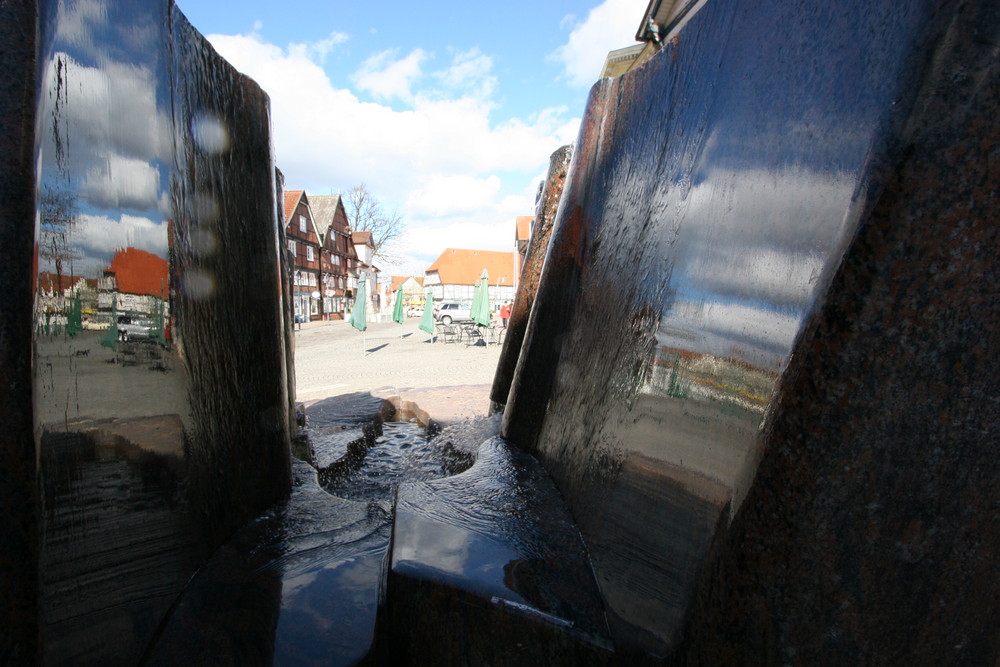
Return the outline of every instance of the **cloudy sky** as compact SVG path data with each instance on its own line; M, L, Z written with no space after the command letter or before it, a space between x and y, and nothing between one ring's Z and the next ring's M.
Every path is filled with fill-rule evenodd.
M438 1L361 3L324 0L288 0L284 2L176 0L184 14L236 68L254 78L271 95L276 160L289 188L320 194L341 193L362 182L391 209L400 211L408 229L397 251L406 258L389 272L421 273L447 246L508 251L512 247L515 216L533 214L535 192L553 150L574 140L590 86L597 80L607 51L632 44L647 0L553 0L543 3L516 0L495 4Z

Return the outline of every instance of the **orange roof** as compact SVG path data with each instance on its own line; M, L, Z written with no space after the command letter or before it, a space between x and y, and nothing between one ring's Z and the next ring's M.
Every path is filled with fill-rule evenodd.
M97 285L97 280L93 279L85 279L81 276L67 275L60 276L56 273L50 272L40 272L38 275L38 287L46 291L52 292L54 291L63 292L75 286L81 280L85 280L86 286L96 289Z
M284 191L284 221L286 224L290 221L295 209L304 193L304 190L291 190L287 191Z
M488 271L489 285L514 285L513 276L514 252L509 252L447 248L425 272L437 272L442 284L473 285L480 277L484 268Z
M125 248L116 252L107 271L115 275L118 291L122 293L157 296L169 301L168 270L168 265L167 261L151 253L135 248Z
M372 241L372 231L351 231L352 239L353 244L370 244Z
M391 280L390 287L391 291L395 291L398 287L408 281L412 276L391 276ZM424 277L412 277L418 284L423 285Z
M531 229L531 225L534 219L534 216L518 216L516 219L516 241L528 241L530 236Z

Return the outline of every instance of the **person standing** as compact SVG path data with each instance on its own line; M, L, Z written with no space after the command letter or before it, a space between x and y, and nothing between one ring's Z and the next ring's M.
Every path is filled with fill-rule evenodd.
M508 320L511 314L511 305L509 301L503 304L500 309L500 317L502 321L503 328L506 329Z

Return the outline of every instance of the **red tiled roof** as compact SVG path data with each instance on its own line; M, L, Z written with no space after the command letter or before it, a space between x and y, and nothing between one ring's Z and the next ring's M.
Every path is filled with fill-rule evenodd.
M66 275L62 275L60 281L60 277L57 273L47 272L41 272L38 276L38 287L45 291L51 292L55 290L59 292L63 292L75 286L81 280L85 280L86 286L97 289L97 280L93 279L86 279L80 276Z
M367 244L371 243L372 239L372 231L351 231L352 239L353 244Z
M284 223L288 223L290 221L295 209L304 193L304 190L289 190L284 192Z
M151 253L135 248L126 248L116 252L107 271L115 275L118 291L123 293L154 296L169 300L168 269L167 261Z
M507 252L447 248L425 272L437 272L442 284L473 285L480 277L484 268L488 271L489 285L514 285L513 276L514 252Z
M531 226L534 216L520 216L516 218L516 241L528 241L530 236Z
M414 280L420 285L423 286L424 277L398 276L391 276L390 290L395 291L398 287L406 282L412 278Z

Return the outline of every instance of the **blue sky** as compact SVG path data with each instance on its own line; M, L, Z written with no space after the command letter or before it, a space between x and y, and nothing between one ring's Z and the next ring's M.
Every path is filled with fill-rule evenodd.
M589 88L596 81L608 50L632 44L647 0L509 1L500 5L469 2L371 3L308 0L260 1L177 0L177 4L191 22L239 70L251 76L271 95L276 161L286 178L286 187L318 194L340 193L363 181L388 207L400 211L408 229L396 251L403 257L398 265L384 267L390 273L420 273L447 247L510 250L516 216L533 214L534 194L554 149L575 139Z

